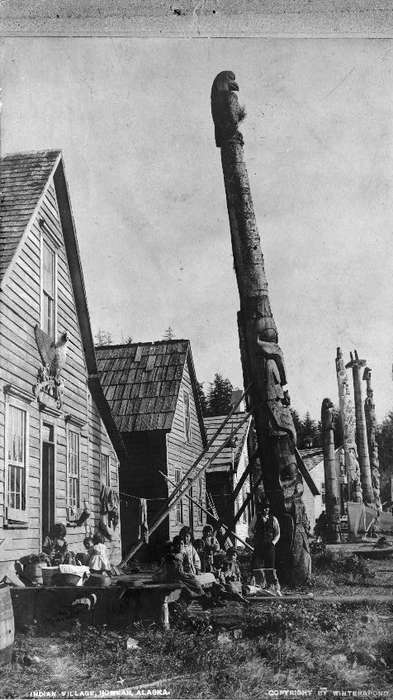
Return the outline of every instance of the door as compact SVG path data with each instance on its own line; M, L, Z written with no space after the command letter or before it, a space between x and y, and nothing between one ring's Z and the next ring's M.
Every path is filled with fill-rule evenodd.
M51 530L55 521L55 455L54 432L54 425L43 422L42 431L42 538L44 540Z

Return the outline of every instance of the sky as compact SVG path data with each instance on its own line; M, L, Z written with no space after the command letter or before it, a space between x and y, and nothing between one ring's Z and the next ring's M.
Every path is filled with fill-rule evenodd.
M222 70L234 70L240 87L239 100L246 107L247 117L241 128L245 141L245 155L264 256L272 308L285 358L292 405L302 416L307 410L318 420L322 399L328 397L338 403L335 363L336 348L341 345L346 361L354 348L373 370L374 394L379 421L393 408L392 391L393 330L392 315L393 269L393 40L355 39L164 39L19 37L3 39L0 47L2 98L2 153L61 147L77 231L93 333L103 329L111 333L113 342L159 340L170 325L178 338L190 338L198 380L208 383L218 371L240 387L242 383L236 316L239 305L219 151L215 146L209 94L214 77Z

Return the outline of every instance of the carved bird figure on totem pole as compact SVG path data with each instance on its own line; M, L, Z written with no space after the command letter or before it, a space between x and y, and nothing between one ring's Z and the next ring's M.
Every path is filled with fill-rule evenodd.
M246 113L244 107L240 106L238 100L236 92L240 91L235 79L235 74L231 71L223 71L216 76L213 83L211 93L211 107L212 115L215 127L215 136L216 146L221 147L225 141L230 140L237 132L238 125L244 118Z

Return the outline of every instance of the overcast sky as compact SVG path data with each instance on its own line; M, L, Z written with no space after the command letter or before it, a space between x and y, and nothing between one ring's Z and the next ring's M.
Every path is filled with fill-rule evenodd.
M245 152L264 255L272 307L286 361L292 405L302 414L307 410L317 419L325 395L338 402L334 357L340 344L347 360L354 347L372 368L378 418L392 408L393 178L393 41L387 40L224 39L166 40L110 38L9 38L2 43L3 153L19 150L62 148L84 271L93 332L101 328L111 332L115 343L130 335L136 341L161 339L166 328L172 326L178 338L190 338L199 381L210 381L217 370L240 386L242 381L235 316L239 306L219 152L215 147L210 108L210 85L219 70L234 70L240 87L239 99L248 109L243 128Z

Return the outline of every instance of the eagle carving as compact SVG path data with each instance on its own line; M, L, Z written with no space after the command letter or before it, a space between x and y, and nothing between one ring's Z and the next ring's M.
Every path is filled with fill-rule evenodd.
M213 83L211 93L211 110L215 128L215 136L216 146L220 147L227 141L231 139L236 135L241 139L241 135L238 131L238 126L245 116L245 108L239 105L238 98L235 93L240 90L236 82L234 73L230 71L223 71L218 74Z
M62 391L61 372L65 365L67 352L68 334L65 332L60 335L57 341L55 341L37 325L35 328L35 338L43 366L39 368L37 378L37 383L33 390L38 399L43 393L53 397L60 409L62 402Z

